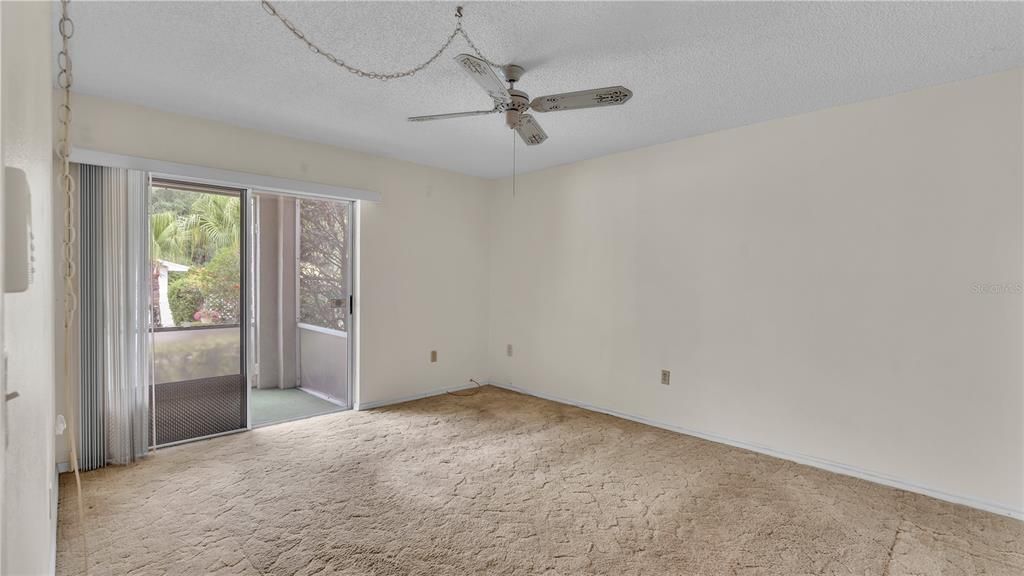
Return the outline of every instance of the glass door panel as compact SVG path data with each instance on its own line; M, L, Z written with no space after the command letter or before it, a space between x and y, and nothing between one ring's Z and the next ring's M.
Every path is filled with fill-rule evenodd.
M247 423L244 323L240 320L243 308L245 275L241 257L245 249L245 191L158 180L153 180L150 202L153 332L152 336L154 445L160 446L245 428Z

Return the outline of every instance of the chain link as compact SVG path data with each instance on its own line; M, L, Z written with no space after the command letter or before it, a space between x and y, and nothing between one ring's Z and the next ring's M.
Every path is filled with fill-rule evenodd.
M61 49L58 55L58 84L62 91L63 100L58 109L58 120L60 124L60 131L58 145L58 154L61 164L61 176L60 183L64 196L64 232L62 240L63 272L65 287L65 327L69 327L77 307L77 296L74 290L76 271L73 254L76 237L76 231L73 220L75 182L71 176L70 163L70 128L72 119L71 98L71 87L73 83L72 63L69 50L69 43L74 33L74 24L68 14L69 0L61 0L61 16L58 22L58 29L61 39Z
M456 25L442 45L432 56L422 63L409 69L392 72L378 72L365 70L347 63L330 52L322 48L307 37L308 36L286 17L268 0L261 0L261 5L268 14L275 17L298 39L304 43L311 52L324 58L333 64L347 71L360 77L383 81L398 79L412 76L434 63L451 45L456 37L460 36L464 39L476 56L488 63L491 67L500 68L500 66L484 56L476 46L462 25L462 7L458 8L456 12Z
M88 549L85 534L85 515L78 461L76 411L73 401L73 366L71 353L72 349L74 317L78 307L76 287L76 268L74 253L77 234L74 219L74 198L76 186L71 171L71 149L70 130L72 121L71 92L73 73L69 45L75 30L74 23L69 15L69 0L60 0L60 17L57 28L62 42L57 58L58 72L57 81L62 93L62 100L56 113L60 126L57 148L61 174L59 183L64 197L62 248L62 270L64 289L64 369L65 407L71 466L74 473L77 490L77 506L79 526L82 542L84 574L89 574Z

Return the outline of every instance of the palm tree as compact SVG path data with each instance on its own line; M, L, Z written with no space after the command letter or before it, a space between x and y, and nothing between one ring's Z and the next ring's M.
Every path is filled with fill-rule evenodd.
M161 260L177 260L183 258L183 239L179 223L179 219L173 212L163 212L150 215L150 257L152 261Z
M159 302L161 297L159 281L160 273L159 260L181 261L183 254L183 239L178 216L172 212L162 212L150 214L150 246L151 280L152 302ZM163 325L159 306L152 306L152 321L156 327Z
M190 266L190 274L199 274L201 278L205 267L212 261L218 252L226 249L237 257L240 248L241 218L239 198L213 194L202 194L189 204L179 205L177 209L150 214L150 256L152 264L154 303L161 298L159 287L160 266L157 260L167 260ZM216 278L217 285L204 287L204 297L220 288L220 284L230 285L237 284L237 280ZM154 307L154 325L161 325L159 307Z
M187 237L190 255L194 261L208 261L220 249L228 246L238 249L240 245L241 223L240 200L236 197L213 194L205 194L193 203L189 214L180 218L178 225Z

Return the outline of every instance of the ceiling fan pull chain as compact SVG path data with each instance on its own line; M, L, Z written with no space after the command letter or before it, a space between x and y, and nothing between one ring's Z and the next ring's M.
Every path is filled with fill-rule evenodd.
M516 197L516 175L517 171L516 164L516 137L517 135L513 130L512 135L512 140L513 144L512 149L512 193L513 201Z
M415 67L405 70L393 72L375 72L362 69L347 63L330 52L323 49L311 40L294 24L286 17L268 0L260 0L261 5L265 12L279 20L285 28L306 45L311 52L324 58L333 64L347 71L360 77L384 81L402 78L411 76L433 64L451 45L456 36L462 36L476 55L491 66L497 68L501 67L484 56L471 40L468 34L462 27L462 6L456 8L456 25L440 48L428 59Z

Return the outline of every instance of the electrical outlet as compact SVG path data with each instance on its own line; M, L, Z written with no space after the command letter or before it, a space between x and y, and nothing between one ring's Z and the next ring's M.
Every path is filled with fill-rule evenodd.
M666 386L670 385L670 371L662 369L661 374L661 384Z
M436 350L432 350L430 354L430 362L432 363L436 363L438 358L438 354Z
M507 348L506 352L508 357L512 357L513 355L513 345L511 344L507 344Z

